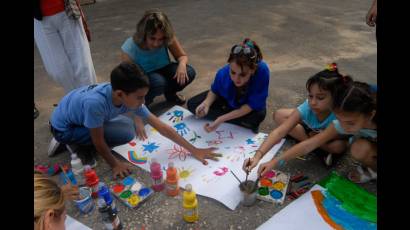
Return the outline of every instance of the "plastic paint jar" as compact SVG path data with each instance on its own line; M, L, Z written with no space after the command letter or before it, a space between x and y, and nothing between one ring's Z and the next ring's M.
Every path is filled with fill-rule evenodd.
M256 201L257 190L258 186L256 185L254 181L251 181L249 180L245 182L242 182L239 186L242 193L242 204L245 206L252 206Z
M80 210L81 214L86 214L91 212L94 208L94 203L92 199L91 194L90 188L86 187L80 187L79 189L80 197L83 199L75 200L74 201L74 202L77 208Z

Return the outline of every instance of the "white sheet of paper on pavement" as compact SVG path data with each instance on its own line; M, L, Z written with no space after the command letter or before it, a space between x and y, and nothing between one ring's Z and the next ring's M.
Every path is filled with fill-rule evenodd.
M93 230L80 222L73 218L68 215L65 221L65 226L66 230Z
M288 205L272 217L267 221L258 227L257 230L285 229L288 230L312 229L319 230L331 230L332 228L324 221L322 217L318 212L312 197L311 191L316 190L324 190L324 188L319 185L315 185L310 190Z
M184 187L188 183L192 184L194 191L198 194L218 200L229 208L233 210L237 207L241 199L241 193L239 189L239 183L229 171L231 170L238 176L240 180L244 181L246 175L242 168L243 161L247 158L252 157L256 150L267 136L267 134L261 133L255 134L248 129L226 123L221 124L215 132L207 133L203 128L206 123L213 122L203 119L198 119L187 110L179 106L175 106L159 117L164 122L170 125L184 138L195 146L201 148L216 147L218 148L215 152L224 154L219 161L214 161L207 159L209 164L205 166L199 161L192 157L187 151L160 134L148 124L144 127L147 133L148 139L144 141L137 139L132 140L131 142L114 148L113 150L135 165L140 167L145 170L149 171L149 165L151 158L156 158L164 170L164 175L169 162L172 161L178 170L180 178L179 183L180 187ZM271 159L277 152L283 144L286 139L282 139L279 143L274 146L261 160L259 164L263 163ZM256 172L259 165L249 174L249 179L256 180Z

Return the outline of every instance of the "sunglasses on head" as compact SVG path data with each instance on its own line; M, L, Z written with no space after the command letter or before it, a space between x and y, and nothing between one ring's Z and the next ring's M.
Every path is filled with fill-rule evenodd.
M232 49L231 53L237 55L241 53L245 54L246 55L251 59L257 58L256 57L256 53L252 51L252 49L248 46L239 45L235 45Z

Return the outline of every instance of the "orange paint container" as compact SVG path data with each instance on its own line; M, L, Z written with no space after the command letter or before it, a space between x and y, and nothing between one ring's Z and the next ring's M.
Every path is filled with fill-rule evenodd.
M178 179L178 174L177 170L174 166L173 162L169 162L168 167L166 171L166 182L165 180L166 188L166 194L170 196L177 196L179 193Z

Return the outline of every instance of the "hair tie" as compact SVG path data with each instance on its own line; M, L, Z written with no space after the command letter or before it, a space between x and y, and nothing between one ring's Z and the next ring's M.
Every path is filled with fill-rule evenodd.
M332 72L337 70L337 64L335 63L330 63L332 64L327 64L326 67L327 70L332 71Z
M249 47L253 48L254 49L255 48L252 41L248 40L245 44Z

